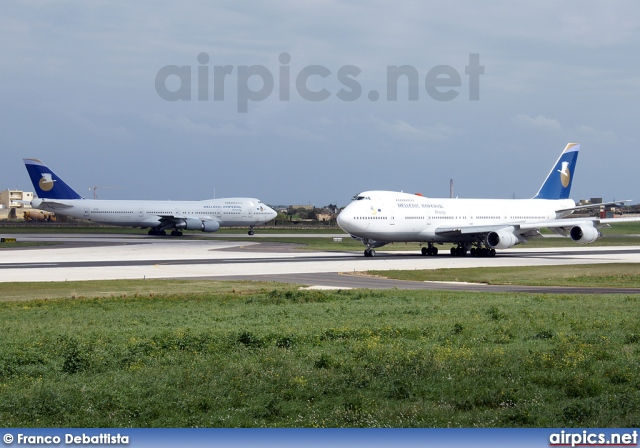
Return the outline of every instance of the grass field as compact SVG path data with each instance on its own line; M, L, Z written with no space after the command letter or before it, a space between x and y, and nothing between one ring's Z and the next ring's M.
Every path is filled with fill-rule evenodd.
M368 271L368 274L395 279L417 281L445 281L496 284L543 286L576 286L601 287L640 288L640 264L628 263L614 263L610 264L553 266L536 266L483 268L412 270L374 271Z
M0 418L4 427L192 427L325 427L473 427L635 427L640 426L640 296L592 296L460 293L425 291L299 291L293 286L245 283L142 281L134 282L91 282L37 285L37 292L18 285L3 285L13 296L0 303Z

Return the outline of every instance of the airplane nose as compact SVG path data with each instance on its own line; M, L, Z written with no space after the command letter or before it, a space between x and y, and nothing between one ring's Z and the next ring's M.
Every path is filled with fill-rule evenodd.
M345 209L337 216L336 221L339 227L344 231L348 233L350 233L349 226L350 228L349 224L351 220L350 213Z

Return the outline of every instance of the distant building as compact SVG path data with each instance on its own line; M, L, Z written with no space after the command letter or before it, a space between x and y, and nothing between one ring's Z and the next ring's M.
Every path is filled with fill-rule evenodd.
M288 209L299 209L312 210L315 208L314 205L292 205L288 207L290 208Z
M8 190L0 191L0 219L23 219L24 211L31 210L30 202L34 196L33 192L25 192L18 190Z

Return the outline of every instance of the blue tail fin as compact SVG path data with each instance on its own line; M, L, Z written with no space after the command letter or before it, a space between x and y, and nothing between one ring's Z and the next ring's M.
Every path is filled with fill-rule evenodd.
M536 195L535 194L534 199L565 199L569 198L570 191L572 183L574 170L579 152L580 144L576 143L568 143Z
M23 159L36 193L39 198L54 199L83 199L80 195L59 178L56 174L38 159Z

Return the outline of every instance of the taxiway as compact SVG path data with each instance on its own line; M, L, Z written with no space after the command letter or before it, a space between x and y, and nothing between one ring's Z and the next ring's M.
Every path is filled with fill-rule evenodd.
M261 243L259 238L245 237L232 240L176 238L155 238L133 235L44 235L10 235L21 241L52 243L56 245L21 248L5 248L0 251L0 282L66 281L85 280L184 278L236 279L291 282L321 287L360 288L444 289L481 291L580 292L584 293L605 292L640 293L640 289L598 288L561 288L498 286L458 283L405 282L358 275L359 272L370 270L455 268L490 266L526 266L610 263L640 263L640 246L612 247L579 246L559 249L511 249L502 251L494 258L454 257L444 254L434 257L425 257L417 253L379 250L375 258L364 258L360 252L343 251L319 252L295 249L295 245L276 243ZM313 235L330 238L334 235Z

